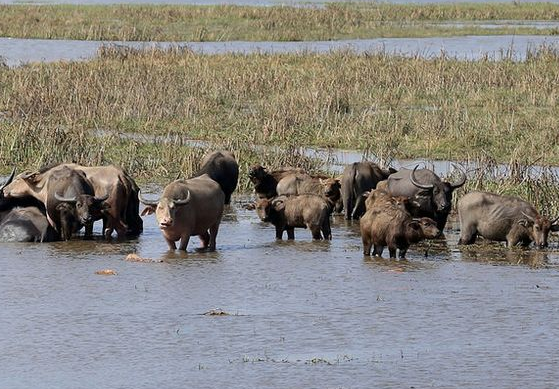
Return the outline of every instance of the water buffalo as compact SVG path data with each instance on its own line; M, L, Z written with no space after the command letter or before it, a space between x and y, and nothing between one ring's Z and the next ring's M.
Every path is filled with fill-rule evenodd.
M435 220L439 229L443 230L446 224L447 219L451 209L452 197L453 191L464 185L466 181L466 176L461 170L460 177L455 183L451 183L441 180L433 171L426 169L418 169L417 165L413 170L403 169L389 176L386 184L386 188L389 193L395 196L405 196L414 199L419 205L413 215L419 217L423 216L431 218Z
M256 206L257 213L261 220L266 222L270 222L275 226L277 239L282 239L283 231L287 231L288 239L294 239L294 228L309 228L312 234L313 239L326 239L331 240L331 233L329 217L330 212L330 208L327 202L321 196L310 194L304 194L296 196L279 196L273 199L258 199Z
M304 169L298 168L286 168L273 171L271 173L267 171L267 169L260 165L254 165L249 172L249 177L255 188L255 192L259 198L273 198L277 196L277 185L280 180L288 175L299 173L300 174L305 174Z
M57 240L57 233L50 225L47 219L44 211L37 207L33 206L27 207L16 207L11 209L0 217L0 242L48 242Z
M342 177L341 184L341 192L344 210L346 219L359 219L365 212L365 207L363 194L368 191L375 189L377 185L380 181L385 180L392 174L397 171L391 168L385 169L380 168L377 164L370 162L355 162L345 167Z
M197 177L206 174L219 184L225 195L225 203L226 205L230 204L231 196L237 186L239 171L239 167L233 153L226 151L216 151L209 154L202 160L200 170L192 177Z
M280 180L277 185L277 191L278 195L289 195L312 194L316 194L325 198L329 205L332 213L338 207L341 197L340 184L339 180L332 178L327 178L325 179L312 176L308 174L294 173L286 176Z
M524 246L528 246L533 240L538 248L545 248L548 243L547 239L550 231L559 231L559 225L555 224L559 218L552 221L540 215L533 205L517 197L507 196L484 192L470 192L461 198L458 203L458 210L460 222L461 234L459 244L470 244L474 243L478 235L490 240L501 241L506 241L508 247L513 247L519 243Z
M156 201L148 201L140 195L140 201L147 206L141 215L151 214L155 212L158 223L164 237L170 249L175 251L176 247L175 241L180 240L179 249L186 250L191 236L198 235L203 243L201 249L207 249L212 251L216 249L216 238L221 220L224 207L225 195L218 183L205 174L204 175L186 180L177 180L166 186L160 199Z
M143 230L143 221L139 214L139 203L138 196L139 188L133 179L121 168L113 165L103 166L95 166L91 167L74 164L63 164L59 167L68 167L83 172L93 186L96 198L105 198L104 203L104 207L101 213L94 216L96 220L103 219L103 226L102 230L104 235L107 239L111 237L112 233L116 230L118 238L123 238L127 236L138 236Z
M363 245L363 253L367 256L371 254L371 248L374 247L373 255L381 256L385 246L388 246L391 259L396 257L397 248L400 250L399 257L404 259L410 245L425 239L435 238L440 235L440 231L437 227L435 221L429 218L413 218L407 210L407 197L394 197L383 191L375 190L367 200L367 211L360 220L360 227Z

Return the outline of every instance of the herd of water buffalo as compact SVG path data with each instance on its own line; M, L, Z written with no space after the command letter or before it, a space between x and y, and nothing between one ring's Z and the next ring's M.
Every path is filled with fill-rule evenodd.
M67 240L83 228L85 238L92 237L94 221L102 220L104 237L110 240L114 232L119 239L138 236L143 230L143 222L140 216L140 203L146 205L141 216L155 213L162 234L170 249L175 249L178 240L180 250L186 250L191 236L198 235L202 244L201 250L215 250L218 231L225 205L229 204L238 181L239 167L234 155L227 151L217 151L207 155L202 161L200 170L189 179L177 179L165 187L160 198L156 200L145 199L133 179L122 169L112 165L91 167L70 163L53 165L34 172L25 172L16 176L15 168L8 179L0 188L0 241L44 241ZM364 254L381 256L384 248L388 246L390 257L404 257L410 245L424 239L436 238L441 235L451 209L453 191L465 184L466 176L461 170L457 182L446 182L429 169L384 169L371 162L358 162L346 166L342 176L337 178L310 174L299 168L286 168L270 171L259 165L253 166L248 173L257 197L254 205L260 220L274 224L277 239L282 239L285 230L289 239L294 239L294 228L308 228L314 239L332 239L330 218L332 213L344 213L347 219L359 219ZM559 231L556 221L540 215L533 205L519 198L483 192L470 192L460 199L457 205L461 228L460 244L472 244L479 235L490 240L505 241L508 246L536 244L540 248L546 247L549 231Z

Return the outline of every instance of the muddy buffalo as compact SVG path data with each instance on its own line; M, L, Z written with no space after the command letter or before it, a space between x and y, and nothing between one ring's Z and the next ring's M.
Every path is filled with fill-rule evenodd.
M440 232L434 220L425 217L417 219L412 217L408 210L408 198L399 196L395 197L381 190L374 190L367 200L367 211L360 220L360 227L363 245L363 255L371 255L371 248L373 248L373 255L381 257L385 246L389 247L389 254L391 258L396 258L397 249L401 250L398 257L404 258L410 245L425 239L432 239L439 236Z
M209 154L202 160L200 170L192 177L197 177L206 174L219 184L225 195L225 205L230 204L231 196L237 186L239 171L239 167L233 153L226 151L216 151Z
M385 186L386 190L391 194L395 196L405 196L410 198L419 204L413 216L420 217L422 216L429 217L435 220L439 229L443 230L446 224L447 219L451 209L453 191L464 185L466 181L466 176L461 170L459 179L453 183L444 181L432 171L427 169L418 169L417 165L413 170L403 169L389 176Z
M345 167L342 177L341 184L341 193L346 219L359 219L365 212L365 207L363 194L374 189L380 181L385 180L392 174L397 171L393 169L382 169L377 164L370 162L355 162Z
M257 213L262 221L269 222L275 226L276 232L276 239L282 239L284 230L287 232L288 239L294 239L294 228L307 228L311 231L313 239L323 239L331 240L331 231L329 218L330 212L330 208L325 199L320 196L311 194L305 194L296 196L279 196L273 199L259 199L256 204Z
M180 240L179 249L186 250L191 236L198 235L202 242L201 249L213 251L216 249L216 238L223 213L225 196L219 184L208 176L208 174L186 180L177 180L166 186L160 199L156 201L147 200L140 195L140 201L146 205L142 215L155 213L162 233L170 249L175 250L176 246L175 242Z
M305 170L300 168L286 168L275 170L269 173L267 169L260 165L254 165L249 172L249 177L254 186L255 193L257 194L258 198L273 198L277 196L277 186L279 181L286 176L293 174L306 174Z
M328 203L332 212L338 209L341 197L341 186L339 180L334 178L321 178L312 176L308 174L294 173L286 176L279 181L277 185L277 191L278 195L287 195L314 194L322 196Z
M490 240L506 242L509 248L519 244L527 246L533 241L538 248L545 248L548 244L548 236L550 231L558 231L557 219L551 221L547 218L540 215L533 205L517 197L500 195L484 192L470 192L461 198L458 203L458 210L460 222L461 234L459 244L470 244L474 243L478 235Z

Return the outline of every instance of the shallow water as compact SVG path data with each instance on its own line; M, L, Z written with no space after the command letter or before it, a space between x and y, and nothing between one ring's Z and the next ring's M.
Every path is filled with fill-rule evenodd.
M296 242L275 242L273 227L257 220L256 214L237 203L226 215L218 237L218 252L201 254L193 251L198 239L191 241L188 254L168 253L153 216L145 218L146 231L138 240L121 244L77 241L47 244L3 244L0 253L0 293L3 303L0 319L1 364L0 388L146 388L223 387L246 388L341 387L345 388L392 387L485 387L554 387L558 381L556 340L559 333L559 258L556 240L549 251L508 251L496 243L458 249L456 231L446 231L447 240L412 248L407 261L363 258L357 226L335 218L332 242L312 242L308 230L296 230ZM130 252L159 262L141 263L123 261ZM203 314L218 307L231 315L213 316ZM105 276L94 274L101 269L114 269L118 275Z
M192 4L201 5L226 4L264 6L279 5L298 5L300 6L325 4L331 2L343 2L347 0L0 0L0 4ZM390 0L382 2L397 4L408 3L447 3L464 2L464 0ZM503 2L503 0L468 0L469 3ZM523 3L530 2L540 2L543 0L522 0ZM547 0L547 2L555 3L559 0ZM353 2L358 1L370 1L368 0L349 0Z
M153 47L187 46L196 52L209 54L266 52L270 53L327 52L334 50L351 50L358 53L369 52L382 52L407 56L417 56L429 58L444 55L464 60L474 60L487 57L497 59L505 57L517 60L524 60L528 51L543 45L555 47L559 44L559 36L505 35L501 36L473 36L438 38L388 38L353 40L296 42L252 42L238 41L216 42L116 42L0 38L0 57L3 57L8 66L16 66L23 63L40 61L49 62L61 60L85 60L95 56L100 46L104 44L115 44L138 48Z

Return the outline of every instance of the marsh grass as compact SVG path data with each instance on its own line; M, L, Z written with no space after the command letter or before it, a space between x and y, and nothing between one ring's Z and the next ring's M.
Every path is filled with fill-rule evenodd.
M372 3L335 3L320 7L296 7L282 6L264 7L223 5L205 6L183 5L112 5L108 6L54 5L0 5L0 36L27 38L98 40L158 41L209 41L242 40L257 41L270 40L285 41L388 37L416 37L483 34L557 34L557 28L538 29L530 27L519 27L485 28L472 26L461 28L437 24L437 22L460 21L533 20L555 21L559 19L559 5L550 3L440 4L417 5L413 4L400 5Z

